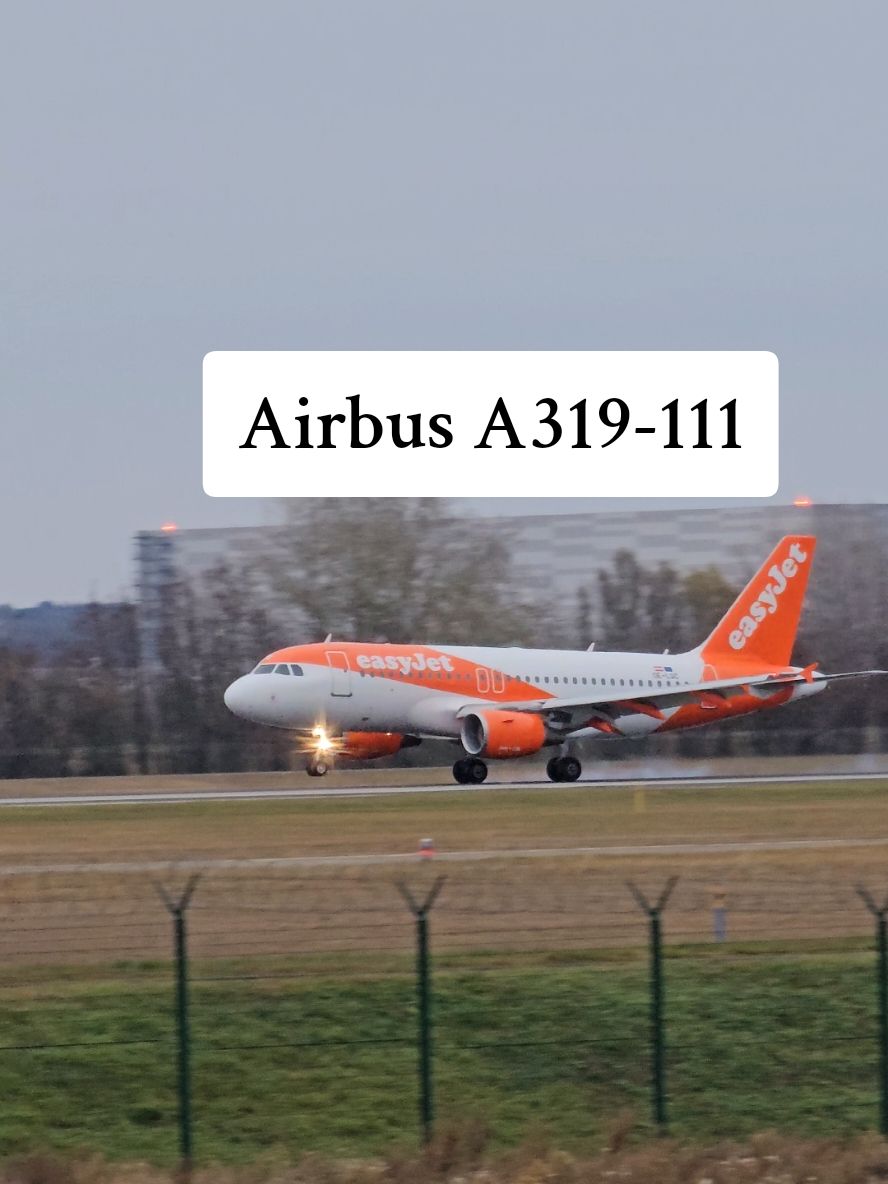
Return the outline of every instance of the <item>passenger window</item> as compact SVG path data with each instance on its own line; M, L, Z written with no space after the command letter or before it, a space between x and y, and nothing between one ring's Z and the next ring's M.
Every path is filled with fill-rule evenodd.
M547 685L548 684L550 680L549 676L544 676L544 681Z

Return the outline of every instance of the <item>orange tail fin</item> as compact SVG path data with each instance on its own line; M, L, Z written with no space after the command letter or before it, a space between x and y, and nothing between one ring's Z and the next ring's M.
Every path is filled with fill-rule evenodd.
M756 575L744 589L710 636L699 649L705 662L739 658L770 666L787 666L790 661L817 540L812 536L786 536L779 542Z

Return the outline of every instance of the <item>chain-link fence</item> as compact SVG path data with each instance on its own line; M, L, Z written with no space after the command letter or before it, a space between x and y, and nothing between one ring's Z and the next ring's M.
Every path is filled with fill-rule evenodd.
M700 1137L739 1135L769 1126L800 1133L847 1133L888 1124L888 1006L884 908L880 892L861 900L853 885L809 864L776 877L740 866L718 881L691 860L674 882L666 860L627 879L623 868L569 860L544 874L530 861L443 864L430 857L413 867L326 865L321 856L313 865L280 859L230 866L99 871L86 865L7 870L0 889L0 1154L51 1144L162 1161L249 1157L268 1147L362 1155L427 1138L438 1120L483 1123L496 1141L511 1143L537 1123L567 1145L591 1146L615 1123Z

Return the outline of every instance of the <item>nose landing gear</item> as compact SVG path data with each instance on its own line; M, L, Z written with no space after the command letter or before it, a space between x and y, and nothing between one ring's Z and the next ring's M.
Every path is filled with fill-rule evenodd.
M333 767L333 757L341 749L338 739L330 736L324 723L319 723L313 727L303 746L303 750L306 754L306 772L313 777L320 777L326 775Z
M546 765L547 776L554 782L574 782L580 777L582 769L580 761L573 756L565 756L551 758Z
M486 778L488 771L486 763L478 758L474 757L466 757L456 761L453 766L453 777L459 784L482 784Z

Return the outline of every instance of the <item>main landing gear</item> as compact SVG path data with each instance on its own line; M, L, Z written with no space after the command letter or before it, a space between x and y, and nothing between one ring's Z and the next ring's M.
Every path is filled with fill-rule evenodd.
M581 774L582 768L580 761L571 755L561 757L555 757L549 760L546 767L547 774L550 780L557 782L572 782L577 781Z
M456 761L453 766L453 777L459 784L482 784L486 778L488 771L486 763L481 759L474 757L466 757Z
M306 770L309 776L316 777L320 777L326 775L331 766L329 759L321 755L314 755L308 758L306 766Z

